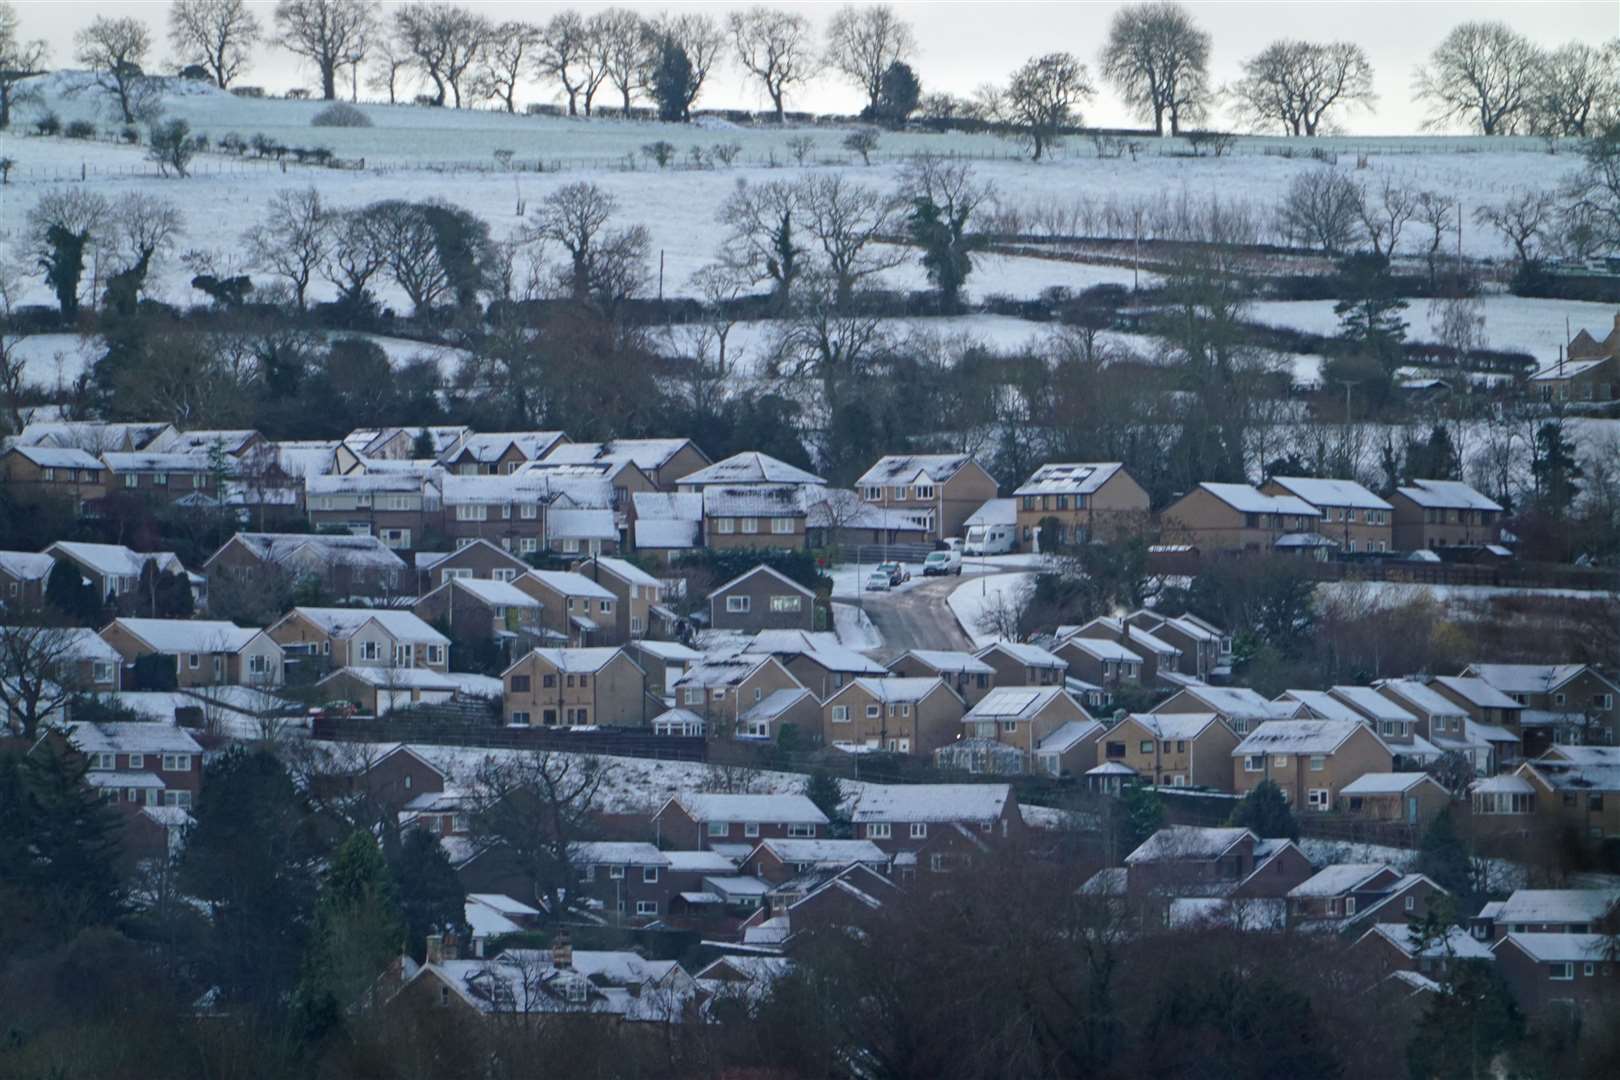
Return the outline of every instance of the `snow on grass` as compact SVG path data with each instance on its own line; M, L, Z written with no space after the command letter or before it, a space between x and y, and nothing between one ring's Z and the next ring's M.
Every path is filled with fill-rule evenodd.
M63 389L69 386L104 353L104 344L98 336L83 336L67 333L53 333L14 337L8 336L7 345L12 351L13 362L21 363L23 379L25 383L53 390Z
M1324 583L1317 586L1317 592L1322 599L1337 603L1355 600L1369 600L1383 608L1397 607L1424 598L1443 604L1461 605L1506 596L1522 596L1549 599L1603 600L1620 597L1620 593L1597 590L1524 588L1485 586L1437 585L1386 581L1382 582L1342 582Z
M1419 852L1412 849L1365 843L1357 843L1302 837L1298 842L1300 849L1316 868L1345 864L1386 864L1403 873L1414 872ZM1507 892L1526 887L1530 880L1529 869L1522 865L1501 859L1484 859L1487 891Z
M883 636L863 609L849 604L833 603L832 608L835 630L841 644L856 651L865 652L882 648L884 641Z
M982 576L977 580L959 585L947 598L947 603L964 631L974 642L975 647L981 647L1003 639L986 626L986 614L1005 602L1011 602L1025 589L1032 587L1036 574L1027 572L1015 572Z

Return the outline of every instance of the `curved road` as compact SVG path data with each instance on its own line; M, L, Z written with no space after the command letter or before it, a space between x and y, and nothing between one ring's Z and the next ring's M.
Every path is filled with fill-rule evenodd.
M911 649L925 649L971 651L974 645L961 628L945 599L963 582L964 578L952 576L924 580L903 591L864 594L864 610L884 639L884 645L869 654L885 664Z

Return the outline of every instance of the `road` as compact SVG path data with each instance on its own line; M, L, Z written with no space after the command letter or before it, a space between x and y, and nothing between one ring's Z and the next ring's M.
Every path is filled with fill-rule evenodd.
M926 649L972 651L972 642L961 629L946 602L946 597L963 582L962 577L950 577L924 580L901 592L864 594L864 608L883 638L884 646L870 654L885 664L910 649Z

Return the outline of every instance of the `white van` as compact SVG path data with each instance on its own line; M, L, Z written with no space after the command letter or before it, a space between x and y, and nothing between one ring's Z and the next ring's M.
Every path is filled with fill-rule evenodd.
M1013 552L1016 546L1016 525L973 525L967 528L963 554L970 556L984 556Z

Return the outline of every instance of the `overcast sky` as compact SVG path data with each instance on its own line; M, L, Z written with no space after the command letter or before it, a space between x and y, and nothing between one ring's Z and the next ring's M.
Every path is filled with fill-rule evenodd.
M1544 46L1577 40L1593 43L1620 35L1620 3L1615 0L1532 0L1528 2L1455 2L1451 0L1364 2L1225 0L1185 3L1213 36L1213 76L1221 84L1238 76L1242 61L1279 37L1355 41L1366 49L1374 65L1379 102L1375 113L1355 112L1342 117L1349 133L1398 134L1417 130L1423 110L1409 100L1412 70L1456 23L1470 19L1501 19ZM894 4L914 26L920 47L914 64L926 91L944 90L965 95L984 82L1003 82L1010 71L1030 56L1051 51L1073 51L1096 72L1096 55L1112 14L1122 5L1110 2L959 2L903 2ZM71 66L74 34L98 15L140 17L153 27L159 61L170 59L165 30L168 4L159 0L16 0L25 37L43 37L51 44L53 64ZM278 48L264 46L242 82L279 91L295 85L315 86L314 74ZM827 75L790 98L788 108L818 111L853 111L862 102L852 87ZM715 107L762 107L764 97L729 61L699 104ZM553 4L504 0L472 0L467 4L493 18L541 21L568 6L587 12L612 5L604 3ZM1121 126L1132 119L1106 86L1084 113L1087 123ZM645 12L701 9L720 14L742 5L687 3L651 4L621 4ZM802 2L783 5L806 13L819 28L839 4ZM520 101L554 100L553 87L536 83ZM268 28L274 0L249 0Z

